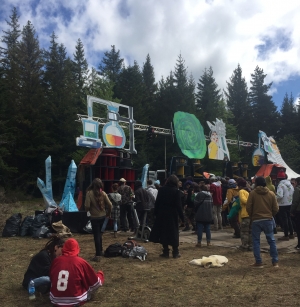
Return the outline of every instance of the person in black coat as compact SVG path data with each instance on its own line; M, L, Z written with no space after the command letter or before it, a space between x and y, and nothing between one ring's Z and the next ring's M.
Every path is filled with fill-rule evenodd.
M158 194L156 199L154 212L155 218L154 224L152 230L150 234L149 241L162 244L163 248L163 252L160 256L168 258L169 256L169 246L172 246L172 250L173 258L177 258L180 257L179 250L179 230L178 219L179 217L183 223L184 221L184 217L182 209L181 200L181 196L180 192L178 188L178 179L175 175L171 175L168 179L165 185L158 190Z

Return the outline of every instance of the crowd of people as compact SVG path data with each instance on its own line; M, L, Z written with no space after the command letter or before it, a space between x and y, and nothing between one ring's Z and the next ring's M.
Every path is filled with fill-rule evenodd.
M273 266L278 268L278 254L274 234L280 226L284 235L277 240L287 240L294 239L297 235L298 243L295 248L300 250L300 178L288 179L285 173L281 172L277 177L274 185L271 177L257 177L253 180L223 178L212 176L208 179L196 182L190 177L183 183L175 175L171 175L161 187L159 181L148 180L146 189L142 187L142 181L136 180L133 190L122 177L118 183L113 184L111 193L107 194L103 189L103 183L99 178L95 178L87 190L84 210L89 211L95 247L95 256L90 260L98 262L103 254L102 235L109 219L113 220L114 236L119 231L129 231L136 232L138 225L133 217L133 201L140 221L147 210L147 217L146 222L151 228L149 241L162 244L162 253L160 257L170 258L170 246L172 250L172 257L177 259L181 256L179 249L179 239L180 227L184 231L192 231L197 237L196 248L203 248L203 231L206 237L206 246L211 246L211 227L216 231L221 231L225 227L231 227L233 231L233 237L241 240L240 249L253 251L255 261L251 266L255 268L263 268L263 263L260 254L260 236L263 231L270 247L270 254ZM23 287L27 289L31 280L33 280L37 290L43 293L49 292L51 302L56 306L79 306L91 298L91 293L104 283L103 271L95 272L88 262L79 257L80 248L76 239L69 239L65 242L60 238L54 236L38 254L33 257L24 276Z

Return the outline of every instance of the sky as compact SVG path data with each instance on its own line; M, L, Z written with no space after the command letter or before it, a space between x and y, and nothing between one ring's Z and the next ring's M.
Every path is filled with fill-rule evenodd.
M30 20L36 31L41 47L48 48L52 31L58 36L58 42L64 44L68 53L72 58L78 38L83 42L86 58L90 66L98 67L105 51L111 51L111 45L115 45L126 65L132 65L135 59L142 68L147 55L150 55L157 82L163 77L167 77L174 68L180 53L188 69L188 74L192 73L197 83L205 68L212 67L215 79L220 89L226 89L226 83L239 63L249 87L252 73L257 65L267 74L266 83L273 82L270 93L275 103L280 109L285 93L292 93L296 102L300 94L300 0L294 0L181 0L25 0L0 0L0 30L6 30L12 7L16 7L20 16L19 21L22 27Z

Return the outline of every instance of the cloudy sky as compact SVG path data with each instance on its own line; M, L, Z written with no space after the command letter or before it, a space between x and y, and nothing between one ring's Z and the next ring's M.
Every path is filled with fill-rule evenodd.
M110 50L111 45L115 45L128 65L135 60L142 66L148 53L154 66L157 82L162 76L166 77L173 68L180 53L184 59L189 72L198 80L206 67L212 66L216 81L221 89L226 87L226 83L239 63L243 69L243 73L248 83L256 66L262 67L267 75L266 82L273 82L272 93L274 102L280 106L286 91L289 95L292 91L295 98L300 96L300 0L295 0L154 0L0 0L0 30L8 29L6 22L13 6L17 7L20 16L19 20L22 27L29 19L35 27L42 47L48 48L50 34L54 31L58 37L58 41L66 46L68 52L72 57L78 37L82 40L89 65L98 67L104 52Z

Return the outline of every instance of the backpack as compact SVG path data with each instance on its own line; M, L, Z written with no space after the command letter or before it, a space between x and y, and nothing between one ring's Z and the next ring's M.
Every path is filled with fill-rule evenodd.
M104 257L108 257L108 258L112 257L116 257L121 256L124 249L124 245L123 247L120 243L116 243L109 245L106 249L104 253Z
M136 241L134 240L127 240L123 245L124 249L122 253L122 256L125 258L137 258L142 261L144 261L147 255L147 253L146 249L142 246L138 245Z

